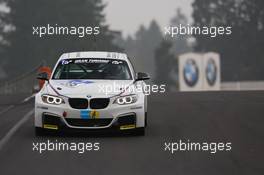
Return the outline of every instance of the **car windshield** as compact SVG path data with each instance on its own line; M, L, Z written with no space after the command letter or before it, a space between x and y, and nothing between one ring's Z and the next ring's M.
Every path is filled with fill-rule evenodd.
M100 59L91 58L87 59L69 59L61 60L56 69L54 73L52 78L57 80L62 79L94 79L115 80L130 80L132 79L130 70L129 69L127 62L122 60L108 59Z

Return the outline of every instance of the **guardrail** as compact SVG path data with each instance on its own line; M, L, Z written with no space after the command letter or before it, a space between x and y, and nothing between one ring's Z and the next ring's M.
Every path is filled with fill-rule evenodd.
M14 94L27 93L31 93L35 91L38 86L38 80L37 82L36 77L39 67L44 63L41 63L41 64L30 71L19 76L14 79L0 83L0 94Z

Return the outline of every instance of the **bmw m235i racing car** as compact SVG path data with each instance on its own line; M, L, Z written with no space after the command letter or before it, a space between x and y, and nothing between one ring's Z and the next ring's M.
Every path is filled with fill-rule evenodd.
M144 135L145 129L147 122L147 96L144 91L145 81L150 77L145 73L135 73L133 67L126 54L107 52L75 52L71 53L66 53L61 56L56 64L50 78L45 72L38 75L38 79L45 80L44 86L35 97L35 130L37 135L41 135L48 130L54 130L63 131L64 129L85 130L116 129L122 131L128 130L137 132L137 134Z

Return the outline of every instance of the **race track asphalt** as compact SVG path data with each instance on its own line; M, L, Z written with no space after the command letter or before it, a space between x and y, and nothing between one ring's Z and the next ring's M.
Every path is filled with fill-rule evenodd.
M16 130L4 143L0 151L0 174L4 175L27 174L43 175L52 174L60 175L77 174L105 175L124 175L129 174L133 175L137 174L152 175L170 174L177 175L260 175L264 174L264 100L264 92L218 92L186 93L173 93L154 95L149 98L148 125L145 136L101 135L73 135L36 137L34 134L33 119L33 114L23 123ZM33 110L34 99L29 100L28 102L20 103L28 94L20 94L22 95L4 96L0 96L0 141L3 140L13 127L31 111ZM181 141L200 142L206 142L210 143L219 142L232 142L232 151L219 151L213 154L208 151L177 151L172 154L165 150L164 144L169 142L174 143ZM88 151L83 154L77 152L65 151L46 151L41 154L37 151L33 151L33 142L46 142L49 140L55 142L77 143L84 142L100 143L100 151ZM7 111L1 112L10 106L14 106Z

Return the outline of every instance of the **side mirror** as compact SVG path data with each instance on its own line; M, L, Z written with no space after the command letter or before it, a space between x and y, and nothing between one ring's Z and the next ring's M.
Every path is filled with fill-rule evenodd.
M150 78L148 74L147 73L139 72L136 74L136 81L149 80Z
M48 73L44 72L42 72L37 75L37 79L46 81L50 81L49 80L48 76L49 78Z

